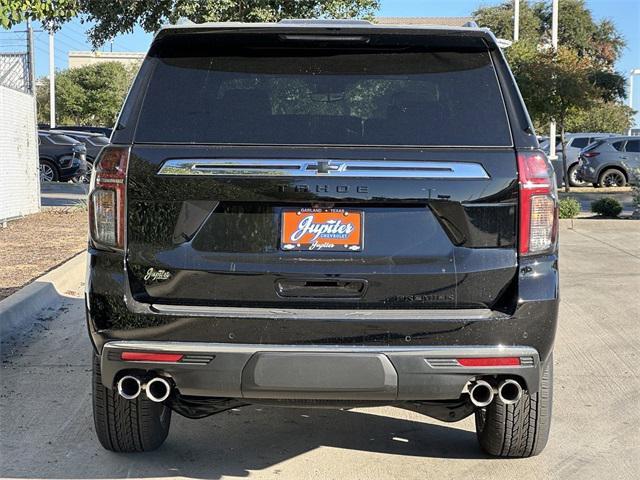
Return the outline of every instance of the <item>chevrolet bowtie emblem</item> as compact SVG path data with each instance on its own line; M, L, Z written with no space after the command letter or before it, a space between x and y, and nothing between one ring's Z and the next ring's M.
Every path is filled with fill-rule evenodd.
M321 160L314 164L312 163L307 165L307 170L315 170L319 174L329 174L333 171L339 172L346 170L346 164L342 163L335 163L329 160Z

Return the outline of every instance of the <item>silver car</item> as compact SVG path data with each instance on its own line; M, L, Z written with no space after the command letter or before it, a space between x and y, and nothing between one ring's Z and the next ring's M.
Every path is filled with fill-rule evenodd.
M640 136L619 136L599 140L582 151L579 156L579 166L577 172L578 179L600 187L619 187L624 186L629 182L633 168L640 166Z
M567 170L570 186L585 186L589 183L580 181L577 176L579 155L581 150L599 139L612 137L618 135L611 133L581 132L583 133L571 133L565 134L567 158ZM562 155L562 146L558 135L556 138L557 143L556 148L557 160L552 160L558 185L563 185L564 181ZM540 143L540 147L549 155L550 145L548 137L545 137Z

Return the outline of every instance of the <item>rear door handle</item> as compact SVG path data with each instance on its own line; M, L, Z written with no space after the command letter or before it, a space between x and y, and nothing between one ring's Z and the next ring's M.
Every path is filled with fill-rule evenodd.
M358 279L280 279L275 282L276 293L281 297L308 298L361 298L364 294L368 285L366 280Z

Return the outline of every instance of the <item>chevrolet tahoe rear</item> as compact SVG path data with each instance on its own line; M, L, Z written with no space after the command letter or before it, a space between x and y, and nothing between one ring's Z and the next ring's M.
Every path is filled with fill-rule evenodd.
M558 312L557 197L551 166L538 146L527 112L495 37L485 29L383 26L360 22L286 21L275 24L209 24L166 27L157 34L127 98L111 140L97 162L91 188L87 318L94 349L94 415L97 435L104 448L116 451L146 451L159 447L167 437L172 412L194 419L250 404L341 408L394 404L451 423L475 414L479 443L488 454L507 457L536 455L545 447L549 431L552 397L552 353Z

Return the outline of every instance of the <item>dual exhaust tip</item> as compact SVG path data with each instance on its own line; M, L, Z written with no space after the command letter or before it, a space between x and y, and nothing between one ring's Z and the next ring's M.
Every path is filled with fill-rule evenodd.
M127 400L134 400L144 391L148 399L154 402L163 402L168 398L171 392L171 386L167 380L161 377L155 377L143 384L138 377L130 375L124 375L117 383L117 390L120 396Z
M488 381L480 379L474 382L469 390L471 401L476 407L485 407L492 403L496 394L502 403L508 405L517 403L522 398L523 389L518 381L511 379L506 379L500 382L496 389Z

